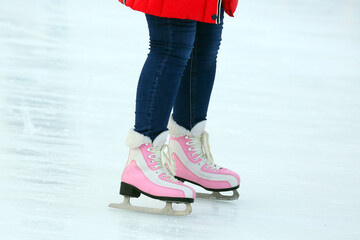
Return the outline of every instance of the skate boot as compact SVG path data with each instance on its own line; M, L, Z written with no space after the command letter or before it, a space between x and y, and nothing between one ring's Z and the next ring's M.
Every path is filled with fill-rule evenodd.
M166 131L162 133L152 142L151 139L131 129L126 142L130 148L129 157L121 178L120 194L124 196L124 201L120 204L111 204L108 206L112 207L148 213L168 215L185 215L190 214L192 209L190 204L194 201L196 194L192 188L175 179L173 175L175 174L175 165L169 154L169 149L166 154L167 145L165 143L168 132ZM166 206L162 209L140 207L131 205L130 198L137 198L142 194L152 198L166 201ZM172 203L184 203L186 207L185 211L175 211L172 207Z
M208 133L204 131L206 123L206 121L203 121L195 125L190 131L180 126L171 118L168 126L170 134L170 139L169 146L172 151L172 157L174 158L176 165L176 178L182 181L186 181L198 185L207 190L214 192L211 194L201 193L197 193L195 197L202 198L207 198L225 200L233 200L238 199L239 195L237 190L240 185L240 177L234 172L228 169L221 167L215 163L211 154L208 139L209 138ZM224 191L231 191L233 192L231 196L219 194Z

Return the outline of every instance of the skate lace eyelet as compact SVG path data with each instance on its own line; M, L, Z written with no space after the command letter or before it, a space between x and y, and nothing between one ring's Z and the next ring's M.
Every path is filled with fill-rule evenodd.
M190 148L192 147L188 148L188 152L189 151L193 150Z
M150 144L146 143L145 146L148 146Z
M187 145L189 145L189 142L184 143Z
M206 169L209 167L205 166L205 170Z
M147 148L147 151L150 152L151 151L150 148Z
M186 136L185 135L185 139L188 139L190 137Z

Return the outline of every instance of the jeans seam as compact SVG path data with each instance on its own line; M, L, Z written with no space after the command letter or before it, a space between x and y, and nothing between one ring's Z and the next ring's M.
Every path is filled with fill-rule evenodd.
M149 110L150 115L148 119L148 127L146 128L150 129L153 118L153 112L155 101L156 95L159 79L161 76L165 66L166 62L167 62L171 52L172 46L172 28L170 23L171 21L171 19L167 19L168 21L168 28L169 36L168 34L169 42L169 43L167 51L165 56L162 62L155 78L155 80L153 86L153 90L150 101L150 112Z
M192 55L190 59L190 63L189 78L189 99L190 97L189 102L189 124L191 130L192 127L192 116L193 118L192 113L192 72L193 56L193 52Z
M193 75L194 77L193 71L194 65L196 58L195 60L196 50L196 39L195 37L194 43L194 47L192 51L192 54L190 66L190 77L189 75L190 81L190 117L190 129L192 129L194 125L194 118L193 120L194 114L194 108L195 108L193 104L193 84L194 80Z

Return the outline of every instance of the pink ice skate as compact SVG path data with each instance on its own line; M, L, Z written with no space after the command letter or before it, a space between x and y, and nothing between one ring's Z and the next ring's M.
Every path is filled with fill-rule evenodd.
M166 147L165 143L168 132L162 132L152 143L151 139L131 129L126 141L130 149L128 160L122 175L121 181L120 194L124 196L124 202L120 204L111 204L108 206L112 207L149 213L169 215L186 215L191 213L191 203L193 202L196 194L194 190L174 178L175 170L175 165L172 159L165 154ZM138 198L142 194L155 199L163 200L167 202L165 208L161 209L149 208L134 206L130 204L130 197ZM172 207L172 203L185 203L187 208L183 211L175 211Z
M176 178L182 181L186 181L198 185L207 190L214 192L211 194L201 193L197 193L196 197L205 198L212 198L224 200L233 200L238 199L239 195L237 190L240 185L240 177L234 172L228 169L216 165L210 152L208 140L208 134L204 130L207 121L203 121L197 124L189 131L179 125L171 118L169 123L170 139L169 146L172 151L172 156L176 164ZM219 194L224 191L233 191L233 194L230 196Z

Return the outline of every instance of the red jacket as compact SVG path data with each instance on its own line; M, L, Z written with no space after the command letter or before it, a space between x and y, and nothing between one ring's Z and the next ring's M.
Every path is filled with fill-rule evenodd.
M187 19L199 21L209 23L220 23L220 15L221 6L223 6L224 10L231 16L233 17L233 13L235 12L238 0L119 0L120 2L133 9L144 13L161 17L172 18Z

